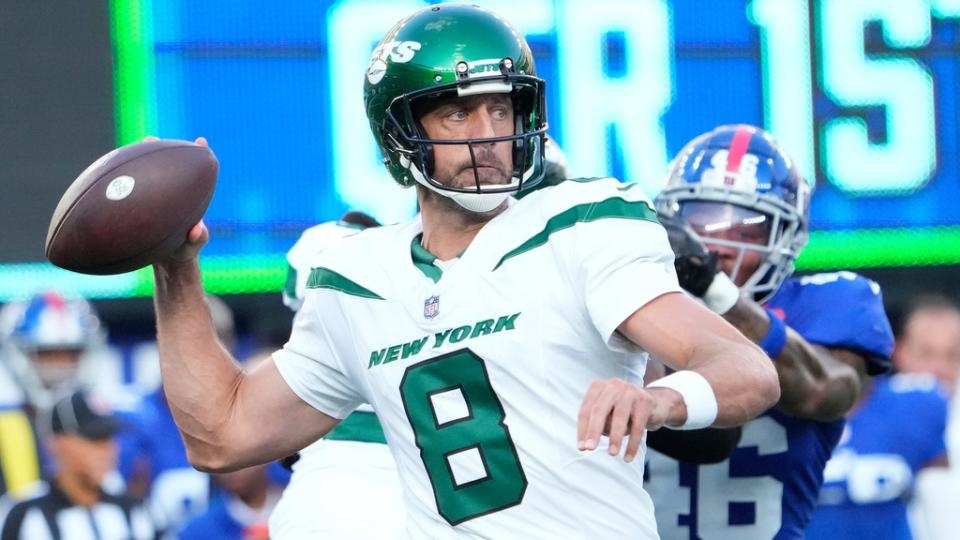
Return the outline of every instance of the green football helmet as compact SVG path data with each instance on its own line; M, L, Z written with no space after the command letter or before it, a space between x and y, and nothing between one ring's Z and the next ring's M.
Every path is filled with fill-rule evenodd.
M374 50L367 68L364 89L366 112L375 138L384 156L384 162L394 179L404 187L418 183L457 202L469 211L482 212L493 210L511 194L534 186L543 179L546 124L544 81L537 77L533 57L527 42L506 20L480 7L461 4L441 4L424 8L397 23ZM429 108L429 100L488 93L510 94L513 106L515 123L514 135L471 139L428 139L415 112ZM441 145L468 145L473 163L475 185L464 187L447 186L433 177L433 147ZM473 146L507 141L513 142L513 169L511 181L503 185L481 185Z

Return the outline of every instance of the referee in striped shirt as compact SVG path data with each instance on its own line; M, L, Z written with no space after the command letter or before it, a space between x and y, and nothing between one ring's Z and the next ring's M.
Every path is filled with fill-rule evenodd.
M49 443L56 465L56 474L26 499L16 501L5 497L0 505L0 540L57 540L90 539L144 540L158 538L158 532L147 510L127 497L107 493L102 489L103 480L116 466L117 453L113 437L120 425L106 406L84 391L76 391L57 402L45 417Z

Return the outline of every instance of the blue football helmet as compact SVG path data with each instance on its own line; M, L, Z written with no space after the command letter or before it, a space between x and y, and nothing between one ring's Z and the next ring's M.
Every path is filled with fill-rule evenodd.
M794 163L767 131L751 125L723 125L693 139L675 157L670 166L666 185L655 201L659 213L683 218L700 235L707 248L713 250L720 246L737 250L738 255L730 276L736 279L748 251L760 252L761 263L739 288L761 303L770 298L794 269L794 262L808 240L808 213L811 188ZM737 234L716 234L725 231Z
M26 394L26 398L37 407L49 406L58 394L79 387L91 386L96 375L96 355L106 342L99 319L90 304L82 299L69 299L52 291L36 295L25 301L6 304L0 312L0 335L3 345L2 354L5 364ZM44 355L51 351L65 351L73 361L44 362Z

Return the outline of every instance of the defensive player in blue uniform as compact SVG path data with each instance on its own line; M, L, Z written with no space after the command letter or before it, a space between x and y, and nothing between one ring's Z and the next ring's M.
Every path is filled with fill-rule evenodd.
M670 235L681 285L764 349L778 370L782 396L777 406L744 426L738 446L730 458L712 465L691 465L650 451L646 487L654 499L659 533L665 539L801 539L817 499L824 467L843 430L844 416L859 396L866 375L886 371L894 343L878 284L850 272L791 277L795 259L806 243L810 189L792 161L767 132L749 125L721 126L692 140L673 161L667 186L656 202Z
M55 291L47 291L20 302L7 303L0 311L0 494L24 495L43 474L53 474L50 457L37 439L36 418L38 412L52 406L59 396L77 388L89 388L95 385L99 359L106 342L105 333L93 308L86 300L76 298L70 299Z
M913 536L908 518L907 504L912 494L917 473L928 466L947 466L947 451L944 438L947 415L947 396L933 374L902 373L889 377L878 378L849 419L840 442L824 471L824 484L820 493L819 504L806 531L806 537L811 540L870 540L880 538L891 540L911 540Z

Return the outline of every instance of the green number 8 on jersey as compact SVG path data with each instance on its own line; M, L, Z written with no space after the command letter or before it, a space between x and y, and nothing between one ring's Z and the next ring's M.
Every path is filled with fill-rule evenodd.
M522 501L527 482L508 428L504 423L505 415L502 405L491 385L483 360L466 348L408 367L400 384L401 397L423 462L432 485L439 514L452 525L516 505Z

